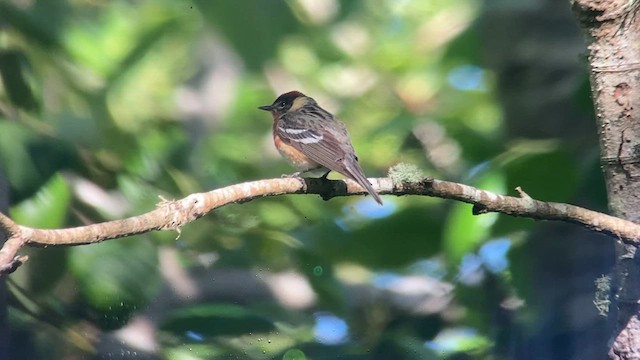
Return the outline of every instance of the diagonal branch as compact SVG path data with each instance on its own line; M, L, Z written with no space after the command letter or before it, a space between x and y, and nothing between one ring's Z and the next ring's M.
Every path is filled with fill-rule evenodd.
M281 178L261 180L237 184L203 193L192 194L182 199L170 201L164 200L153 211L125 219L66 229L36 229L15 224L11 219L0 213L0 226L10 237L0 251L0 275L11 273L26 260L26 256L16 256L22 246L63 246L89 244L157 230L179 230L184 225L195 220L220 207L230 204L247 202L257 198L293 194L317 194L326 200L334 197L366 194L366 190L351 180L333 180L306 178ZM413 181L395 182L390 178L371 178L372 186L382 195L418 195L451 199L473 204L473 211L475 215L491 212L542 220L556 220L578 224L594 231L612 236L634 245L640 244L640 225L618 218L572 205L535 200L518 188L519 197L501 195L462 184L426 178Z

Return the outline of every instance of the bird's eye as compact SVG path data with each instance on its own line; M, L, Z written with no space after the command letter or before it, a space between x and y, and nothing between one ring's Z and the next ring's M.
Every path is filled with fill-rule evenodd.
M279 109L283 109L287 106L286 105L284 101L279 102L276 106Z

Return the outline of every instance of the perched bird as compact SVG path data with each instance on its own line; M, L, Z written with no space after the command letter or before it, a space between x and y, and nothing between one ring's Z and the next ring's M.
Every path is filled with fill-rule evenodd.
M330 113L319 106L314 99L295 90L281 95L270 105L260 106L259 109L271 112L274 120L273 129L274 143L279 152L293 164L299 171L296 175L302 172L324 173L322 177L326 177L330 171L335 171L355 181L368 191L378 204L384 204L367 179L359 163L345 125Z

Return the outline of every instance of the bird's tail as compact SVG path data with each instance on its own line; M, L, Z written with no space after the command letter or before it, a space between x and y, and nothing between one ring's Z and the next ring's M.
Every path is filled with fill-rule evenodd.
M347 169L347 174L350 178L355 181L360 185L367 190L367 191L373 198L378 204L383 205L383 201L377 192L373 188L371 184L366 177L364 173L357 160L349 162Z

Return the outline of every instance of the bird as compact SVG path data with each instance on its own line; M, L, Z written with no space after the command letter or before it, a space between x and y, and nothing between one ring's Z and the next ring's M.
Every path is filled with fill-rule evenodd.
M314 99L298 91L290 91L281 95L270 105L265 105L257 108L271 112L273 119L273 137L275 146L282 156L291 162L300 171L290 176L298 176L302 173L312 174L324 174L320 177L325 178L331 171L335 171L356 182L368 192L378 204L384 205L380 195L375 191L365 175L359 163L345 125L333 115L318 105Z

